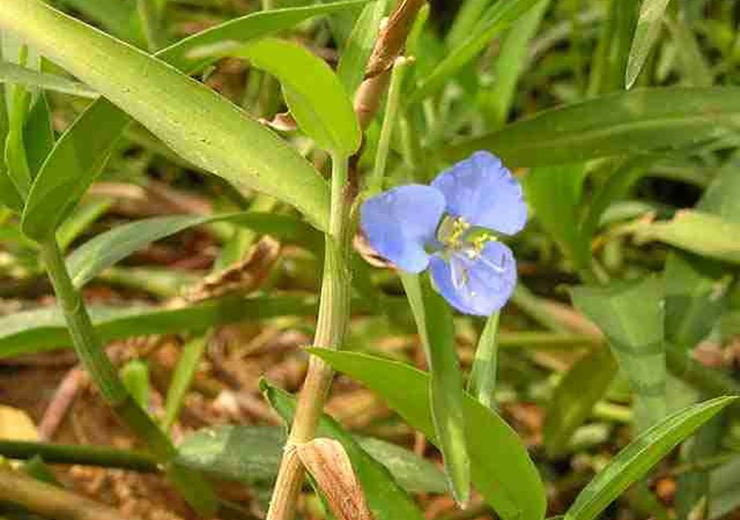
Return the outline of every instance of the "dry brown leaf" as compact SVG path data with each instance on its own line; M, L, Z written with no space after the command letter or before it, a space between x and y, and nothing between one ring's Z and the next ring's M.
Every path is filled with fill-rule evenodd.
M331 439L319 438L307 443L297 444L295 448L302 463L314 478L320 488L337 520L374 520L367 505L362 488L355 474L348 456L341 443Z

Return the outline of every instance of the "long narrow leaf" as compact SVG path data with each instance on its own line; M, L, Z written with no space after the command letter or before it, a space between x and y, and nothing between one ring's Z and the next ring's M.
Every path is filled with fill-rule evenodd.
M297 207L319 228L326 229L328 218L329 195L326 181L290 146L218 94L160 61L53 9L39 0L20 0L4 5L0 13L0 27L14 31L35 45L51 58L107 97L115 104L142 123L180 155L194 164L225 178L237 186L262 191Z
M205 216L199 215L180 215L147 219L119 226L90 240L74 251L67 260L67 267L75 287L81 287L100 273L136 251L154 242L195 226L219 222L231 222L262 233L268 233L285 240L296 240L305 244L319 244L320 238L315 230L296 218L270 214L245 212L230 214Z
M640 14L635 33L630 53L626 71L625 83L628 89L632 87L643 67L651 50L656 42L660 32L662 20L670 0L643 0L640 7Z
M101 172L121 134L120 130L130 119L122 112L110 110L106 100L102 99L92 104L68 129L58 142L47 158L34 182L25 205L22 222L22 230L30 237L40 240L55 232L62 221L73 209L87 189ZM101 114L115 116L103 120Z
M164 308L141 305L126 307L90 307L90 313L97 332L103 342L143 335L154 334L181 333L191 331L199 332L218 325L238 322L245 319L255 320L288 315L306 316L315 314L317 306L314 301L303 298L289 297L274 298L260 297L245 299L232 296L227 296L186 307L178 308ZM54 350L71 346L71 339L62 314L55 307L36 310L19 312L0 318L0 358L9 358L19 355Z
M435 436L438 440L444 458L445 470L449 478L452 492L459 504L465 504L468 499L470 483L470 461L465 442L466 428L463 410L463 384L455 350L455 331L451 310L442 297L433 290L429 280L420 275L403 273L401 279L413 313L426 356L431 375L429 390L430 409L434 422Z
M234 19L181 40L158 53L156 57L187 73L193 73L224 56L248 41L267 36L292 27L311 17L334 13L358 10L369 0L349 0L308 6L262 11Z
M692 434L702 425L731 403L736 401L737 397L720 397L675 413L646 431L619 453L581 492L565 516L565 520L593 520L616 498L632 484L644 476L654 464L667 454L678 444Z
M462 43L453 49L449 53L430 75L424 79L419 87L411 93L407 103L410 105L420 101L442 88L456 72L473 59L489 44L491 40L505 30L521 16L541 0L510 0L503 2L496 2L489 10L484 17L486 21L485 26L476 30Z
M477 150L488 150L498 155L508 166L533 166L574 163L590 159L619 155L673 150L722 137L734 132L740 122L740 88L715 88L703 89L681 88L654 88L612 94L575 104L542 112L530 118L511 124L496 132L457 143L443 149L441 155L449 161L461 160Z

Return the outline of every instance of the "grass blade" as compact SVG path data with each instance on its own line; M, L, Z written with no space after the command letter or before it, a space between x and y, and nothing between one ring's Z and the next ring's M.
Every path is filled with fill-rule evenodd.
M626 88L631 88L639 75L647 59L650 52L658 38L662 24L662 20L670 0L643 0L640 7L640 14L634 36L626 70L625 80Z
M509 125L498 131L457 143L442 149L441 157L451 162L461 160L478 150L488 150L497 155L509 166L535 166L574 163L596 158L627 154L672 151L722 137L735 132L740 120L740 89L736 88L653 88L611 94L579 103L544 111L532 117Z
M450 482L451 491L459 504L465 505L469 497L470 479L470 461L465 442L465 417L463 413L463 384L455 349L455 331L451 310L442 297L433 290L428 279L416 274L402 273L401 279L413 313L426 356L428 366L431 374L429 390L430 409L434 422L435 436L438 440L444 459L445 470Z
M55 231L61 223L71 212L92 183L101 173L121 135L120 129L130 120L123 112L110 110L107 100L102 99L92 104L68 129L59 140L45 161L31 188L22 216L22 228L25 235L40 241ZM105 113L116 117L101 118Z
M632 484L644 476L652 466L671 451L675 446L695 432L699 427L737 399L736 397L719 397L674 413L646 431L619 453L604 470L600 472L578 496L575 502L565 515L565 520L593 520L616 498Z

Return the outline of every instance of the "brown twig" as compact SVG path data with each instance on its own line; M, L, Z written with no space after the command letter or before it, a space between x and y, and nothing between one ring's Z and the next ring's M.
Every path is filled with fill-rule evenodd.
M46 410L38 428L39 441L48 441L52 440L58 428L64 419L71 405L74 401L85 382L89 380L85 371L79 367L74 367L67 373L58 387Z
M412 25L420 9L426 4L426 0L400 0L394 11L383 28L377 40L366 69L365 79L355 95L354 108L362 128L367 128L377 112L382 98L386 91L394 61L403 51Z

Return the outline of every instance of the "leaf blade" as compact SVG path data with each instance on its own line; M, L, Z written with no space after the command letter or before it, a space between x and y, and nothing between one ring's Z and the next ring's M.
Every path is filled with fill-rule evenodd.
M9 5L0 14L0 26L16 31L69 71L106 96L117 106L142 123L180 155L194 164L226 179L239 187L255 189L271 195L296 207L318 228L326 230L328 221L329 193L327 183L311 165L286 143L215 92L155 58L124 44L69 17L36 0L23 0ZM100 63L114 63L109 67L100 67Z
M347 93L340 81L328 65L305 49L297 44L272 38L266 38L246 46L237 52L238 56L249 59L253 66L264 70L278 78L283 88L286 101L292 113L302 130L316 141L317 145L325 150L338 153L346 157L350 156L359 148L362 136L358 121Z
M578 496L575 502L566 513L565 520L592 520L614 499L632 483L638 480L656 463L680 442L724 408L737 399L737 397L720 397L674 413L646 431L617 455L604 470L600 472Z
M546 500L540 477L518 436L499 416L467 395L463 402L467 425L466 432L468 448L471 454L471 474L473 482L484 497L503 519L542 520L545 514ZM425 433L429 439L434 440L434 427L428 400L428 375L406 365L361 354L323 349L308 349L311 353L319 356L336 369L349 375L379 393L409 424Z
M740 89L719 87L708 89L672 87L666 88L637 89L629 92L617 92L586 101L544 111L534 116L506 126L501 130L444 147L438 155L452 162L460 160L479 150L488 150L497 155L510 167L533 166L574 163L596 158L620 155L671 151L728 135L740 120Z

